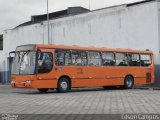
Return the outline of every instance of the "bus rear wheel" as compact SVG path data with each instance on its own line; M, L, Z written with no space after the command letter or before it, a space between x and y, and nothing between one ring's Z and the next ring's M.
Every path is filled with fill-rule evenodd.
M39 87L38 91L44 93L48 92L48 89L40 88Z
M70 86L69 81L67 78L63 77L61 78L60 78L58 82L58 86L57 91L60 93L64 93L68 92L68 91L70 87L68 86Z
M127 89L132 89L134 85L134 82L133 77L129 76L127 76L124 81L124 87Z

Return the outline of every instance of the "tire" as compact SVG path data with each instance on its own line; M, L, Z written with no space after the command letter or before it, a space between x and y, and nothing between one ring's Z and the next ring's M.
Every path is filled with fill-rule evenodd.
M44 93L48 92L48 89L43 88L39 88L38 91Z
M58 82L58 86L57 91L60 93L64 93L68 92L68 91L70 88L70 84L68 79L64 77L63 77L61 78L60 78Z
M124 81L124 88L127 89L132 89L134 85L134 82L133 77L129 76L127 76Z

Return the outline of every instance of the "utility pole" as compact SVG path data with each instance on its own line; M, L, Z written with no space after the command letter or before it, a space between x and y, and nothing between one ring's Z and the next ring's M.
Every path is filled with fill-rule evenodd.
M48 0L47 1L47 22L48 34L48 44L50 44L50 32L49 19L49 7Z
M90 0L89 1L89 11L91 9L90 2Z

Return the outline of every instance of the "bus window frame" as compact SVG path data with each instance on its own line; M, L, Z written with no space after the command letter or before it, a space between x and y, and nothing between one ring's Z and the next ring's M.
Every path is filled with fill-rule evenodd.
M57 48L56 50L55 48L54 56L53 61L54 59L54 66L62 66L60 67L67 66L82 67L88 66L91 67L101 67L99 66L104 67L148 67L152 65L153 63L153 58L152 60L153 54L151 53L147 53L131 52L121 52L115 51L117 52L112 51L99 51L89 50L85 50L69 49L61 49ZM129 63L129 57L128 55L130 54L135 54L139 55L139 59L141 62L141 55L150 55L151 59L151 65L147 66L142 66L140 61L140 65L138 66L130 66ZM71 65L56 65L56 52L57 50L70 51L71 57ZM86 65L73 65L73 63L72 59L73 59L72 55L72 51L79 51L81 54L81 52L85 52L86 54ZM100 59L101 64L97 66L93 65L94 66L89 65L89 61L88 63L89 59L88 59L89 57L88 56L89 52L95 52L99 53L100 57L101 61ZM102 54L105 53L113 53L114 57L115 64L112 66L105 66L103 65L103 61ZM116 65L116 59L117 61L116 56L117 53L118 53L122 54L127 55L127 65L125 66L120 66ZM65 59L64 57L64 61L65 63Z

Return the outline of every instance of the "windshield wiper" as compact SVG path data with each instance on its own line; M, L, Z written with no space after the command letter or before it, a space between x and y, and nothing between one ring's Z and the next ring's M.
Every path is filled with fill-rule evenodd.
M23 52L22 57L20 57L20 52L19 55L19 63L20 61L19 66L19 75L20 73L21 65L24 60L24 56L27 54L28 55L30 51L30 50Z
M20 62L21 60L21 64L23 62L25 54L26 55L27 54L28 55L30 51L29 49L28 51L24 52L22 56Z

